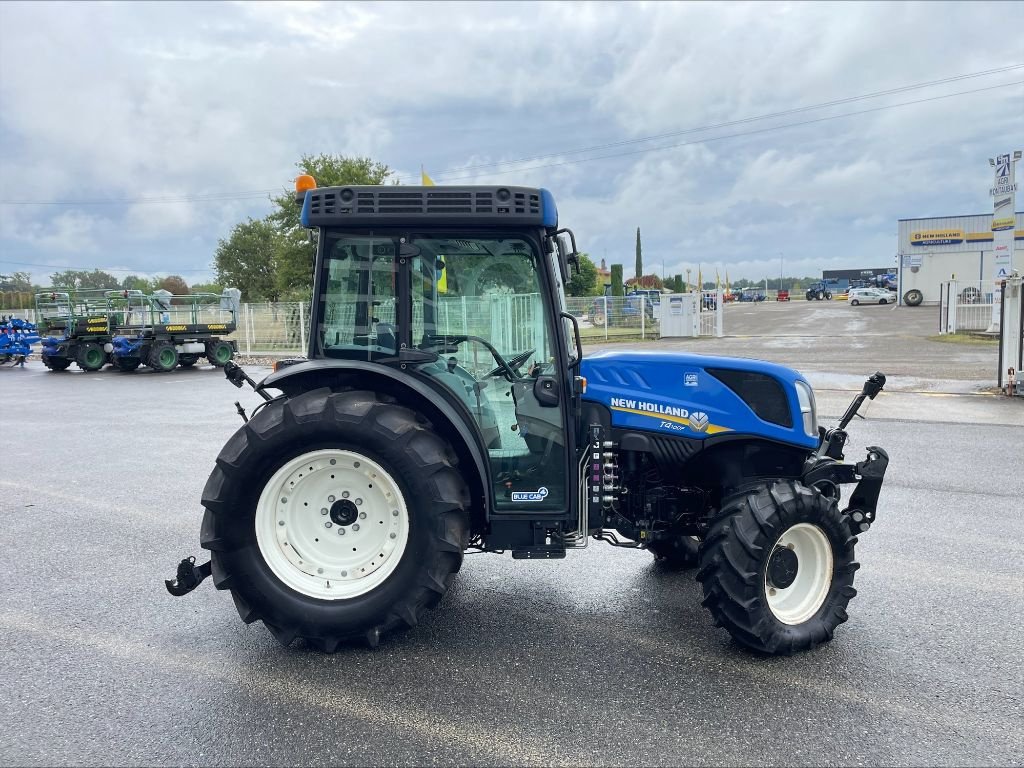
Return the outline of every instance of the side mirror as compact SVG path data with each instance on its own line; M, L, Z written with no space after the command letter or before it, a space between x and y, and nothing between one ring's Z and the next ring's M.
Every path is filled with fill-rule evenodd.
M561 260L563 251L565 252L564 259L566 264L565 271L568 272L568 265L571 264L579 274L580 268L579 255L574 235L572 231L567 228L564 228L555 232L555 237L559 248L560 258ZM561 237L562 233L568 235L571 243L571 250L567 247Z

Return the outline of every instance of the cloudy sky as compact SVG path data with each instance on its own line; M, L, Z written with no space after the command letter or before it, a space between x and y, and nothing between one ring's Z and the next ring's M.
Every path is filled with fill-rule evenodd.
M815 274L824 268L894 265L897 218L989 212L990 155L1024 147L1024 74L1024 59L1024 3L868 4L473 3L20 3L0 2L0 273L29 270L40 283L58 268L102 268L119 274L181 274L192 283L208 278L215 244L240 220L269 212L267 193L288 186L302 153L365 155L390 165L406 183L417 183L421 163L438 183L511 183L549 187L582 249L632 270L635 228L641 227L648 272L727 269L731 277L777 277L783 258L787 275ZM1002 68L1006 70L863 99L857 97Z

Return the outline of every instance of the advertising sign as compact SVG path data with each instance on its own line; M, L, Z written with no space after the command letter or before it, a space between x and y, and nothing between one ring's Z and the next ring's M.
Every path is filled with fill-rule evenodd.
M991 324L989 330L995 331L999 329L1001 310L1001 284L1013 273L1013 256L1015 229L1015 195L1017 188L1015 180L1015 168L1017 160L1023 155L1020 150L999 155L995 158L990 158L990 164L994 169L994 183L990 190L990 195L993 199L993 221L991 227L993 234L993 273L994 285Z

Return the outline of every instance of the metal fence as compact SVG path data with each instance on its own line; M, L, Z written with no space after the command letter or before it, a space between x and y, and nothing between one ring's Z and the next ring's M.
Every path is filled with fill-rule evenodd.
M993 281L961 281L945 281L940 285L939 324L940 334L952 334L961 332L988 330L992 323L993 298L995 289Z

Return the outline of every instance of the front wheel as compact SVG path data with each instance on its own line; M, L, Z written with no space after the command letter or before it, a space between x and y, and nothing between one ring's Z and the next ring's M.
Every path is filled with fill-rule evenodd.
M41 358L44 365L52 371L64 371L71 365L71 360L61 357L42 355Z
M795 481L773 482L727 500L701 551L698 579L703 585L704 605L740 644L761 652L787 655L831 640L836 627L847 620L846 606L856 594L852 581L859 564L854 561L855 539L835 501Z
M859 300L854 299L850 301L850 302L852 306L858 306L859 304Z
M461 565L468 538L469 489L456 469L455 453L423 416L364 391L333 393L325 389L271 402L234 435L221 452L203 494L202 547L212 550L213 576L217 589L230 589L241 618L247 623L260 619L285 646L298 637L329 653L343 642L361 638L373 646L389 631L415 626L421 614L441 599Z

